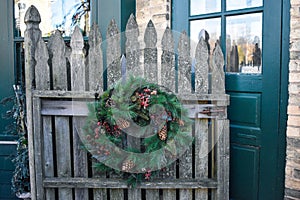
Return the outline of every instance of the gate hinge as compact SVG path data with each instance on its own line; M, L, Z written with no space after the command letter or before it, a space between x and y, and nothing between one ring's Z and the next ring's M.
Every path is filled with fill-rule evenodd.
M189 117L192 118L222 118L227 116L226 113L226 108L221 106L217 106L213 104L199 104L195 105L188 105L185 107L189 109Z

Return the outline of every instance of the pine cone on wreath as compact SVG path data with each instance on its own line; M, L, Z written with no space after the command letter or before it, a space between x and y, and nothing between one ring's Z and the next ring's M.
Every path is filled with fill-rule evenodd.
M129 127L130 126L130 122L122 118L117 119L117 122L116 122L120 130L121 129L122 130Z
M165 141L167 138L167 127L165 124L162 129L158 132L158 135L160 140Z
M126 171L127 172L131 170L135 165L133 161L131 160L125 160L122 165L122 171Z

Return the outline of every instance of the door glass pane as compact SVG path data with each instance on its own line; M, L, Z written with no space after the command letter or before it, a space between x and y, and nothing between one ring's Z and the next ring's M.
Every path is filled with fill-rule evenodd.
M192 53L195 48L195 47L199 40L201 36L205 36L205 38L208 42L209 46L209 50L212 51L214 47L216 42L220 40L221 32L221 18L214 18L210 19L207 19L191 21L190 24L190 35L192 43L191 48L192 46ZM206 34L205 32L204 30L206 30Z
M15 35L17 37L24 37L24 33L26 26L24 22L24 18L26 10L33 4L39 11L41 18L40 28L42 32L44 37L50 36L53 31L57 29L61 31L63 36L70 36L75 25L79 25L83 32L83 35L86 35L90 28L90 0L14 0L15 7L15 11L14 13L16 30Z
M226 54L227 64L226 71L229 72L254 73L261 73L262 69L262 13L256 13L254 14L248 14L244 15L227 17L226 20Z
M263 5L263 0L226 0L226 6L227 10L243 9L246 8L258 7Z
M196 15L209 13L220 12L221 10L221 0L190 0L190 14L192 15Z

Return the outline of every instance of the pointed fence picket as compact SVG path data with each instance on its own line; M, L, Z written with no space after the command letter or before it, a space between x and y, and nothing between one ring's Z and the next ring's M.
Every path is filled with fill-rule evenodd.
M146 28L144 37L145 49L141 50L141 45L137 39L139 35L138 26L133 15L129 18L125 33L125 47L126 57L121 55L121 36L114 20L112 20L107 30L105 43L103 43L99 28L95 23L89 34L88 43L84 42L82 35L77 26L72 35L69 49L58 31L53 34L47 43L41 38L41 33L39 29L40 17L36 8L32 5L26 13L25 20L27 27L25 36L27 118L28 122L30 165L32 191L32 199L125 199L143 199L148 200L161 199L165 200L178 199L184 200L189 199L229 199L229 128L226 111L230 99L225 93L223 65L224 58L220 47L217 43L210 60L207 45L203 38L199 39L195 52L190 52L190 43L186 32L181 33L177 43L171 29L167 27L164 33L162 40L158 42L156 30L151 19ZM82 147L80 136L87 112L86 101L93 101L95 93L102 93L106 84L109 88L116 81L125 79L129 74L143 77L154 83L160 83L178 96L189 110L189 117L194 120L193 133L195 141L183 156L174 163L163 170L151 180L143 182L135 188L129 188L124 180L119 175L96 172L92 167L94 160ZM128 136L128 146L139 147L139 140ZM162 54L158 55L157 44L161 44ZM158 59L161 59L161 72L158 73ZM191 71L194 71L195 79L193 83ZM141 66L141 57L145 58ZM86 43L89 47L85 48Z

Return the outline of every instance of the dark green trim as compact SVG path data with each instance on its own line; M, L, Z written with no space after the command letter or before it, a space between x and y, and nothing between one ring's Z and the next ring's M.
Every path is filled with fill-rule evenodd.
M97 20L103 40L107 39L106 38L106 35L107 29L112 18L113 19L116 21L120 31L120 27L121 8L121 4L120 0L108 0L110 1L104 0L98 0L97 14L95 22Z
M1 27L0 32L0 71L0 78L1 82L0 87L0 99L10 96L14 95L12 86L15 82L14 75L14 64L13 31L13 2L14 1L2 0L0 2L0 11L1 15L0 20ZM12 121L8 120L5 120L1 118L0 129L0 140L10 140L14 139L10 136L2 136L6 126ZM0 116L10 109L12 105L8 105L5 107L1 105L0 108Z
M131 13L135 14L136 9L135 11L136 1L134 0L108 0L110 1L104 0L97 0L92 4L95 11L92 11L92 16L95 17L92 21L98 23L102 36L103 40L105 40L106 36L106 32L111 19L114 19L119 28L120 32L125 31L127 21ZM94 8L95 5L96 8Z
M98 0L92 0L91 2L90 0L91 14L91 24L98 24Z
M281 51L282 49L281 56L282 60L281 61L281 66L280 99L280 103L279 118L278 125L279 123L278 140L278 160L281 162L278 162L277 171L278 176L277 177L277 184L276 188L278 188L277 192L277 196L283 199L284 195L284 191L285 169L286 147L286 134L287 120L288 90L288 84L289 66L290 54L289 56L290 30L290 1L286 0L281 0L283 1L282 8L282 36Z
M221 3L221 10L223 13L221 16L221 41L219 41L224 55L226 55L226 14L225 16L226 8L226 4L225 0L222 0ZM225 60L224 64L226 67L227 60L227 56L224 56Z
M279 112L280 108L281 68L281 36L282 24L280 23L282 19L282 0L275 1L277 2L265 0L264 3L265 10L263 16L263 69L262 90L264 95L262 97L262 107L261 120L262 118L261 127L264 133L270 133L261 135L263 143L261 154L261 165L260 172L261 176L260 185L259 199L282 199L282 197L278 196L278 191L282 191L283 188L277 188L277 177L280 176L277 166L279 162L278 154L280 150L279 147L279 137L274 134L279 134L279 125L278 123L280 114ZM267 31L269 30L280 30L278 31ZM273 21L278 23L269 23ZM277 164L273 162L277 160Z
M121 30L124 31L125 31L127 22L130 15L130 14L134 14L135 16L136 10L136 0L121 0Z
M206 19L220 17L223 15L226 16L233 16L243 14L249 14L261 12L263 11L263 7L246 8L246 9L235 10L225 11L225 6L223 6L225 3L224 4L222 0L222 10L224 10L224 12L209 13L207 14L195 15L189 16L189 20L193 20Z
M188 34L189 32L189 1L183 0L185 1L179 0L177 1L172 1L172 6L171 27L173 31L175 31L179 32L186 31Z
M233 91L246 92L261 92L262 90L262 85L261 81L262 79L262 75L258 74L248 75L250 74L239 74L238 76L234 73L226 73L226 77L225 88L227 92ZM258 84L253 84L253 82L257 83Z
M6 145L0 144L0 150L1 148L0 155L0 199L3 200L5 199L6 200L18 199L14 194L11 189L11 180L13 175L14 165L11 160L12 159L12 155L15 155L16 153L16 145L12 144L4 144Z

